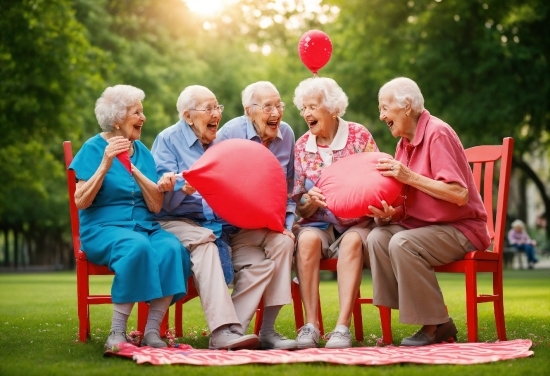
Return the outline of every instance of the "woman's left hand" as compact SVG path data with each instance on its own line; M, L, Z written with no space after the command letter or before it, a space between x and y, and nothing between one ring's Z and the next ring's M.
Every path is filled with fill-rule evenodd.
M407 178L410 170L399 161L394 159L386 158L381 158L375 166L377 170L380 170L383 176L392 176L397 180L404 183Z
M174 173L172 172L167 172L162 175L157 184L157 188L159 192L163 193L164 192L172 191L173 190L176 183L176 177Z

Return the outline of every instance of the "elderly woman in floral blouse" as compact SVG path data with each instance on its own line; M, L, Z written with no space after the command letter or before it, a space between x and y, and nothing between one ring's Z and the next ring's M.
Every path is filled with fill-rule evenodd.
M317 308L319 277L319 263L322 258L338 258L339 317L334 331L327 334L326 348L344 348L351 347L351 337L349 329L354 300L360 286L363 266L368 266L369 258L366 245L366 238L373 224L369 218L344 219L337 217L328 210L322 192L314 185L320 177L322 170L337 160L356 153L378 151L377 145L369 131L362 125L341 119L347 107L348 97L333 79L323 77L306 79L299 84L295 91L294 102L310 129L295 144L295 181L293 197L297 204L298 213L302 218L294 230L296 237L296 264L301 294L306 314L306 324L298 332L297 343L299 348L317 347L320 335Z

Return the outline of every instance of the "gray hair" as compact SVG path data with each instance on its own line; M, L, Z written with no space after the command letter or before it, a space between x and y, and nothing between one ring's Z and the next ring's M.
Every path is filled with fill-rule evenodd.
M522 227L520 228L525 229L525 225L524 222L519 219L517 219L513 221L511 225L512 228L518 227Z
M179 118L183 121L183 111L195 108L198 104L198 94L202 91L214 95L207 87L199 85L192 85L185 88L180 94L176 102L176 106L178 113Z
M95 107L95 112L96 118L102 130L106 132L109 132L113 130L114 125L123 121L127 114L128 108L142 101L145 97L145 93L141 89L128 85L114 85L116 86L106 88L100 97L96 102Z
M293 102L300 111L302 109L304 97L311 95L321 94L322 100L321 104L325 106L331 114L336 112L338 116L344 115L348 105L348 98L340 86L333 79L325 77L315 77L302 80L295 90Z
M247 86L242 92L242 104L244 108L252 106L258 99L258 95L265 89L269 89L273 90L278 93L279 93L277 89L271 82L267 81L258 81ZM246 109L245 114L246 116Z
M383 91L390 90L390 91L397 104L401 108L405 108L407 103L408 98L411 102L411 108L414 114L420 114L424 109L424 99L419 87L414 80L404 77L399 77L391 80L381 87L378 94L378 99Z

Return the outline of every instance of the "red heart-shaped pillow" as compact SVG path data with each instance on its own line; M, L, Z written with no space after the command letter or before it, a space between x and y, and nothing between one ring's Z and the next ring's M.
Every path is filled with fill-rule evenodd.
M379 158L393 158L390 154L379 152L365 152L348 156L338 160L323 170L321 176L316 185L322 192L325 197L328 208L337 216L343 218L357 218L370 214L369 205L382 209L381 201L385 200L390 206L396 201L402 188L403 184L392 177L383 176L375 167Z
M275 231L283 232L286 212L287 194L287 188L285 176L278 160L267 148L256 142L244 139L229 139L212 146L187 170L182 173L184 179L200 193L216 214L234 226L247 229L268 228Z

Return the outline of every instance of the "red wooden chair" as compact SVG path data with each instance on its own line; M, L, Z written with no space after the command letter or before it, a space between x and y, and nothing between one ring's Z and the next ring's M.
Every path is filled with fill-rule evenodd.
M436 272L455 273L465 273L466 307L468 337L468 342L478 342L478 314L477 305L481 303L492 302L494 306L494 313L498 339L504 342L507 338L505 324L503 298L503 264L504 240L513 149L514 142L512 138L508 137L503 139L503 145L490 145L478 146L466 149L467 160L471 163L477 190L481 194L488 217L487 225L492 242L492 250L477 250L469 253L461 260L433 268ZM477 273L487 272L492 274L492 295L478 294L477 287ZM493 184L494 180L498 180L498 189L496 198L493 193ZM500 159L500 168L496 175L495 165ZM496 201L496 211L493 209Z
M479 250L468 253L463 259L452 263L434 268L435 272L458 273L465 273L468 342L478 342L478 322L477 303L493 302L496 327L498 339L502 341L507 340L505 325L503 299L503 264L504 242L509 187L514 140L508 137L503 139L503 145L489 145L477 146L466 149L467 161L471 164L477 190L482 196L488 217L487 225L492 242L492 250ZM361 304L372 304L372 298L362 298L358 295L356 299L353 314L356 340L360 342L363 338L363 330L361 314ZM387 307L379 306L384 344L392 344L391 321L391 310ZM292 286L296 328L299 329L304 323L301 298L298 284L294 281ZM482 272L492 273L493 287L493 293L489 295L477 293L477 274ZM337 259L321 260L321 270L336 271ZM318 312L321 333L323 333L322 317L319 300ZM498 180L498 190L496 198L493 194L493 184L494 180ZM495 164L500 160L500 168L496 175ZM496 213L493 207L496 201Z
M358 341L363 341L364 335L361 304L373 304L372 298L365 298L360 296L360 290L355 300L352 316L354 324L355 338ZM292 283L292 295L295 319L296 330L298 331L304 324L304 315L299 285L299 281L295 278ZM378 306L382 330L383 344L392 344L391 319L391 311L388 307ZM337 272L337 259L322 259L320 262L320 271ZM318 311L319 329L322 336L324 333L324 329L321 306L320 297L318 298Z
M74 198L76 187L75 171L67 169L73 160L72 146L70 141L64 141L63 146L68 190L73 248L76 261L77 293L77 307L79 322L79 340L84 343L90 336L90 305L99 304L112 304L111 295L101 294L90 294L90 276L105 275L113 275L114 273L109 270L107 266L94 264L87 260L85 252L80 249L79 222L78 210L75 203ZM138 330L144 333L149 306L145 303L138 303ZM160 328L161 333L165 333L168 326L168 311Z

